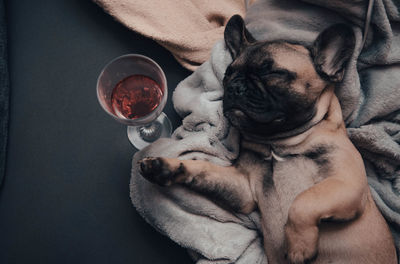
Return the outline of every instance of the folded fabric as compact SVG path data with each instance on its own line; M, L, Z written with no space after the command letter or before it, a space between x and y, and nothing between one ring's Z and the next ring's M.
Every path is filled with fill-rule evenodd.
M389 223L398 249L400 245L400 146L400 69L399 65L400 59L400 2L387 0L375 0L370 30L365 47L362 49L362 29L368 1L316 0L301 1L287 0L259 0L250 7L246 15L246 25L257 40L279 40L298 41L306 45L312 43L320 31L334 23L343 22L351 24L356 36L356 48L347 69L343 83L335 91L342 105L344 117L350 137L363 156L366 166L369 183L378 206ZM138 172L137 161L144 157L151 156L177 157L183 159L204 159L222 165L229 165L239 154L239 138L237 132L231 128L222 113L222 98L223 92L222 81L226 67L232 61L222 40L214 46L210 59L202 65L190 76L179 84L173 95L174 107L183 119L182 124L169 139L162 139L135 154L133 161L132 174L130 186L132 202L142 216L159 231L190 251L197 263L268 263L262 248L262 238L258 213L254 212L250 215L240 215L229 212L215 205L206 198L180 186L164 188L152 184L143 179Z
M168 49L181 64L188 69L193 70L198 66L209 58L212 47L216 41L222 38L225 24L232 15L237 14L244 15L247 6L251 4L253 0L183 0L178 1L170 0L148 0L144 1L130 0L93 0L107 12L127 27L143 35L153 39L163 46Z

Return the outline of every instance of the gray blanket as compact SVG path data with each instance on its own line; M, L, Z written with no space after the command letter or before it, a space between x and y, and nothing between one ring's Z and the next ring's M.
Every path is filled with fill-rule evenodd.
M363 26L368 3L367 0L352 1L336 0L329 1L317 0L300 1L288 0L260 0L251 6L246 15L246 24L252 34L259 40L293 40L308 44L312 43L318 33L333 23L344 22L353 25L357 43L355 51L346 71L344 82L337 88L336 93L342 105L344 117L350 137L364 158L370 185L376 202L392 229L397 248L400 246L400 119L400 2L393 0L375 0L370 30L365 46L361 47ZM179 84L174 93L173 98L175 109L183 117L183 122L170 139L162 139L136 154L133 160L131 184L131 197L134 205L142 216L157 229L188 250L198 263L268 263L262 248L262 239L259 226L259 216L256 211L250 215L238 215L224 210L205 198L182 187L163 188L150 184L139 175L137 168L137 160L147 156L164 156L185 159L195 158L208 160L221 165L229 165L238 155L239 138L237 132L231 128L223 116L221 100L223 92L222 83L224 72L231 59L225 47L224 42L220 41L214 47L211 58L190 76Z

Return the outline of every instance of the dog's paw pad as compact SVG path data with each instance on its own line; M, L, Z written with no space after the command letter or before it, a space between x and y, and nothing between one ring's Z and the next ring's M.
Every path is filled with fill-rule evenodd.
M155 173L160 171L162 167L162 162L161 158L146 158L140 161L139 160L140 167L140 171L142 175L147 175Z
M164 186L168 186L168 185L172 184L173 178L174 178L174 174L170 168L169 167L168 163L161 158L159 157L155 157L157 158L146 158L139 161L140 172L142 176L151 182Z

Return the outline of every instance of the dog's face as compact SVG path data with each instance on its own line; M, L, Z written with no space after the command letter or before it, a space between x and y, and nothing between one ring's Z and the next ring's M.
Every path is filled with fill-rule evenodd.
M306 47L281 41L272 42L256 41L245 28L243 20L240 16L236 15L229 20L225 30L225 42L233 59L232 63L227 68L223 82L224 88L223 108L224 114L233 126L237 128L246 137L256 139L267 139L280 133L290 131L310 121L316 113L316 103L320 95L325 88L342 80L345 66L349 59L354 48L355 40L353 30L342 24L335 25L322 32L315 41L312 47Z

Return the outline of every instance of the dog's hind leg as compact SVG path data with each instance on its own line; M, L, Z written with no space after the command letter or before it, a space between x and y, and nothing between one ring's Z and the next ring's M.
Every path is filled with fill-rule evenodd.
M242 173L236 168L232 166L225 167L216 165L206 161L198 160L182 160L171 158L146 158L140 161L140 172L145 178L154 183L164 186L168 186L172 184L181 184L209 198L221 206L241 213L249 213L255 209L256 204L251 191L248 177Z

